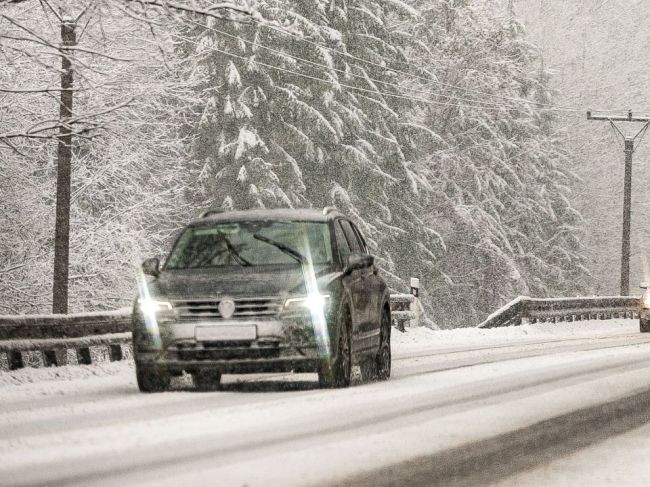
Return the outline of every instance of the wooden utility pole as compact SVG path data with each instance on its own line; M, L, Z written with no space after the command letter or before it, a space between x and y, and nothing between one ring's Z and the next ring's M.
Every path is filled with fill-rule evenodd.
M70 124L73 106L73 70L70 58L72 52L69 48L76 45L75 23L71 18L63 17L61 24L61 36L62 42L60 50L62 59L61 90L60 99L60 110L57 163L56 210L53 288L53 302L52 309L53 313L67 314L68 310L69 245L70 209L72 147L72 128Z
M633 154L639 145L634 143L638 140L640 143L650 123L650 117L634 117L630 109L627 116L594 116L591 111L587 111L587 120L608 121L615 130L622 138L624 142L625 165L624 188L623 214L622 237L621 266L620 289L620 295L625 296L629 295L630 253L631 221L631 199L632 177L632 160ZM632 137L627 136L613 123L617 121L622 122L640 122L644 123L643 127Z

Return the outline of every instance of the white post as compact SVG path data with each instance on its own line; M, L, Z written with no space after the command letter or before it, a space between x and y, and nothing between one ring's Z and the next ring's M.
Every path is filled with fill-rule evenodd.
M409 307L409 310L414 314L414 318L409 321L409 327L419 327L419 316L420 312L419 297L419 279L412 277L410 280L410 293L413 297Z

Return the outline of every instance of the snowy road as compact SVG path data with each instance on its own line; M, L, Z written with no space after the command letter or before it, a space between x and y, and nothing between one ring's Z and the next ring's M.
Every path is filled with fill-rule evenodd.
M618 323L565 325L520 327L515 330L430 332L418 330L395 336L393 379L386 383L361 384L346 390L317 390L313 375L298 375L227 383L223 392L195 393L181 380L175 392L143 396L136 391L133 371L128 363L113 363L95 367L27 370L0 377L0 485L320 485L324 484L401 485L482 485L490 482L541 486L545 481L544 466L615 435L632 433L650 419L650 337L637 333L638 322L623 321Z

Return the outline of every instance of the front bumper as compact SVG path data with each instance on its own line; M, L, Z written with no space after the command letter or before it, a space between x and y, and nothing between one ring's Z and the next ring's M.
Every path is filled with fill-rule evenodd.
M138 360L141 365L163 368L171 373L179 373L183 371L192 373L201 370L210 370L217 371L223 374L241 374L275 372L318 372L321 361L316 358L310 358L299 356L275 358L253 359L204 360L162 359L148 354L138 355Z
M158 325L158 337L151 336L143 327L142 322L134 328L134 350L135 358L141 366L162 367L171 373L194 372L207 369L230 374L272 372L317 372L322 359L319 352L314 331L309 321L292 319L288 320L272 320L232 320L181 322L165 322ZM208 341L195 339L197 326L255 325L257 329L257 339L248 341Z

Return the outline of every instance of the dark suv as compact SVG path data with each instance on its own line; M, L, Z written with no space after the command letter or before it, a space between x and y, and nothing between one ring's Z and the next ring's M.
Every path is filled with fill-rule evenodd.
M349 385L352 365L358 364L378 379L387 380L391 371L389 290L378 273L361 231L346 217L331 207L321 211L281 209L222 212L210 211L190 223L181 233L162 268L157 259L149 259L142 264L143 273L151 277L139 276L139 295L133 311L133 346L138 386L144 392L165 391L173 374L191 373L196 386L202 389L218 388L222 373L289 372L317 372L321 387L345 387Z

